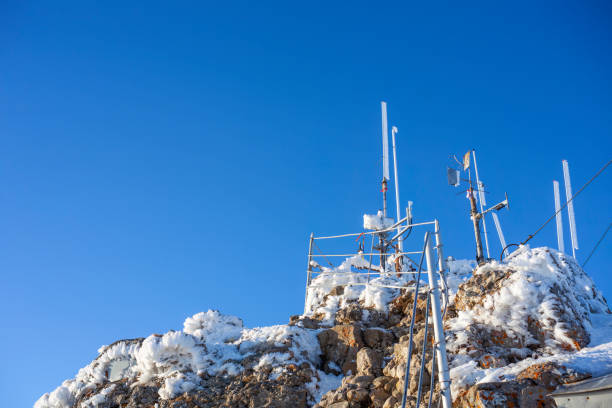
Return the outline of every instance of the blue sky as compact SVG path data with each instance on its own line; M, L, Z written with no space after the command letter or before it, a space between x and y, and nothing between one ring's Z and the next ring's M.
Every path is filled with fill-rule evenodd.
M358 231L363 213L380 209L380 100L387 100L390 124L397 126L402 203L413 200L416 220L440 219L446 254L465 259L475 254L466 198L446 185L445 172L450 155L477 148L480 174L487 184L491 205L509 194L512 208L499 214L508 242L519 242L536 229L553 212L552 179L562 180L561 159L568 159L575 191L612 156L612 51L609 2L533 2L407 5L402 2L379 4L360 2L332 3L137 2L31 2L4 2L0 7L0 288L1 406L26 407L95 358L97 347L118 340L179 329L187 316L211 308L242 317L248 326L283 323L302 309L308 236ZM580 247L578 259L582 262L610 221L612 178L609 169L575 201ZM607 297L612 297L612 281L609 277L612 237L607 237L586 268ZM532 241L533 245L557 246L553 222ZM493 235L493 251L499 253L499 245Z

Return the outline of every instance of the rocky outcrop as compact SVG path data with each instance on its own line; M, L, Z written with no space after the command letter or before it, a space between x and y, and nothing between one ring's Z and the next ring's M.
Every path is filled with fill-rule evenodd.
M449 343L450 351L456 354L464 354L479 362L481 368L501 367L534 356L542 356L579 350L588 345L590 340L588 329L590 312L595 308L600 312L609 312L605 301L594 287L586 274L575 265L573 260L568 260L561 254L545 249L537 249L530 253L533 263L541 268L519 268L493 262L478 268L470 279L460 285L454 299L453 312L448 316L447 327L451 335Z
M319 338L324 356L323 360L343 368L344 377L340 387L325 394L315 408L360 407L391 408L400 407L402 402L406 364L409 342L409 326L414 298L412 293L403 292L389 303L388 317L383 327L376 327L381 324L378 315L371 320L362 317L357 321L350 321L350 325L338 325L320 332ZM423 295L418 298L410 372L409 393L406 406L415 406L425 334L424 310L427 298ZM433 331L431 325L428 330L425 357L427 363L423 373L422 401L428 401L432 367L431 366ZM349 313L341 310L337 313L346 317ZM355 319L360 315L351 311ZM362 314L370 317L370 312ZM435 403L438 395L434 393Z
M75 404L74 408L88 408L92 406L99 408L135 408L148 407L169 408L214 407L237 408L257 408L261 407L278 408L304 408L308 406L309 397L305 384L311 381L313 371L307 363L299 367L294 366L274 379L270 379L270 369L264 369L257 372L247 371L233 378L217 376L207 376L203 378L202 387L183 394L175 398L161 399L158 393L159 385L154 384L145 386L139 385L131 386L124 380L113 383L107 383L83 395ZM106 398L98 404L94 404L91 398L106 391Z
M270 407L363 408L400 408L406 386L408 407L415 407L420 381L421 403L438 404L437 367L433 366L433 327L425 320L426 294L417 295L412 344L409 332L415 298L413 293L396 289L377 292L371 287L337 284L337 276L330 274L331 285L321 284L309 295L308 314L291 317L289 325L245 329L240 319L213 311L197 314L185 321L184 330L114 343L101 349L99 357L52 393L42 397L34 408L133 408L140 407L173 408L217 407L232 408ZM547 395L558 386L587 378L590 374L576 371L551 361L551 356L576 352L588 344L590 313L609 313L607 305L588 277L573 261L554 251L536 248L505 264L492 262L478 268L468 276L449 276L458 283L451 290L451 300L444 320L455 407L551 407L555 404ZM527 367L517 374L516 367ZM410 375L405 385L407 366ZM413 354L408 362L409 346Z
M556 407L555 401L548 395L560 385L578 381L591 377L586 373L580 373L558 364L547 362L532 365L518 374L515 380L503 382L495 382L476 384L460 394L455 401L454 406L459 407L491 408L514 407Z

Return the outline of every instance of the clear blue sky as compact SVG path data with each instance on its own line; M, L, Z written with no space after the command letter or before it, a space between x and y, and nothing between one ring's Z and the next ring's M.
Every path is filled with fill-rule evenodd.
M362 214L380 208L380 100L389 101L389 121L398 127L402 201L413 200L416 219L440 218L447 254L462 258L475 254L466 198L446 185L445 170L450 155L477 148L481 176L490 187L489 203L500 201L507 190L512 210L500 214L508 242L521 241L552 213L552 179L562 180L561 159L568 159L576 191L612 154L612 8L606 1L432 4L425 6L356 2L337 3L143 2L20 2L0 5L0 267L1 271L0 406L27 407L93 359L100 344L182 328L184 317L212 308L242 317L248 326L282 323L302 309L308 235L358 231ZM582 261L611 220L612 168L575 201ZM611 299L610 262L612 235L591 260L587 270ZM553 222L531 243L556 247Z

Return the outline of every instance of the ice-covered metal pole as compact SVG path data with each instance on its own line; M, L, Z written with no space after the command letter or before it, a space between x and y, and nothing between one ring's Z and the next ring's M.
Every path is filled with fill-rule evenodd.
M483 213L484 209L483 198L484 194L484 190L483 185L480 181L479 176L475 154L475 150L473 148L472 152L474 163L474 167L476 179L478 194L478 199L480 208L480 212ZM490 258L488 238L485 216L483 215L482 219L483 225L483 229L487 254L487 258Z
M473 224L475 236L477 255L477 263L480 265L485 261L483 251L480 233L480 224L479 224L481 216L477 209L476 204L475 193L471 184L467 192L468 198L470 202L470 213Z
M383 204L383 213L386 218L387 212L387 203L386 199L387 185L387 181L390 179L389 174L389 158L388 137L387 114L387 106L385 101L381 101L381 108L382 130L383 159L383 178L382 182Z
M445 339L443 328L440 298L440 290L438 284L438 277L436 273L432 256L432 245L430 235L427 235L426 247L425 252L428 271L428 277L430 288L432 315L435 341L437 345L436 353L437 355L438 377L440 388L440 395L443 408L452 408L451 388L450 387L451 383L447 357ZM407 364L411 364L408 360Z
M560 209L561 209L560 198L559 185L558 181L554 180L553 183L554 197L556 225L558 248L560 252L564 253L565 249L564 248L564 239L563 232L562 215Z
M569 225L572 248L573 257L576 258L576 250L579 249L578 244L574 210L572 196L573 196L571 186L568 162L564 159L562 162L564 178L566 194L567 206L568 211Z
M309 286L311 282L312 276L312 268L311 264L312 260L312 251L314 239L314 233L311 233L310 236L309 241L308 262L307 271L306 292L305 296L304 315L307 313L307 308L308 292Z
M392 145L394 160L394 175L395 191L396 205L397 223L401 219L399 189L397 161L396 146L396 141L395 136L398 132L397 127L393 126L392 129ZM401 236L398 239L398 247L401 252L403 249L403 240ZM397 226L397 232L399 233L401 229L401 226Z

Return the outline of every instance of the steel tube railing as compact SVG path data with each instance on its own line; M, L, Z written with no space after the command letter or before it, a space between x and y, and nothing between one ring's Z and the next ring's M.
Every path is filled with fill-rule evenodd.
M314 237L315 240L326 239L339 238L353 236L365 235L374 234L378 234L391 231L397 228L397 224L393 226L382 230L372 231L367 231L359 233L354 233L332 236ZM425 222L410 224L405 227L412 227L424 225L429 225L434 224L434 221L429 221ZM403 222L408 218L406 217L400 221Z
M407 355L407 359L404 380L402 403L402 408L406 408L406 403L409 379L410 377L410 366L413 347L413 339L414 325L416 313L419 290L420 282L420 277L425 253L428 248L430 231L425 232L425 242L423 252L420 259L415 287L415 294L413 304L412 313L409 331L409 343Z
M374 255L378 255L381 253L354 253L352 254L313 254L310 256L315 257L346 257L350 257L358 255L367 256ZM398 255L411 255L420 254L423 252L419 251L409 251L407 252L401 252L393 253L391 254Z

